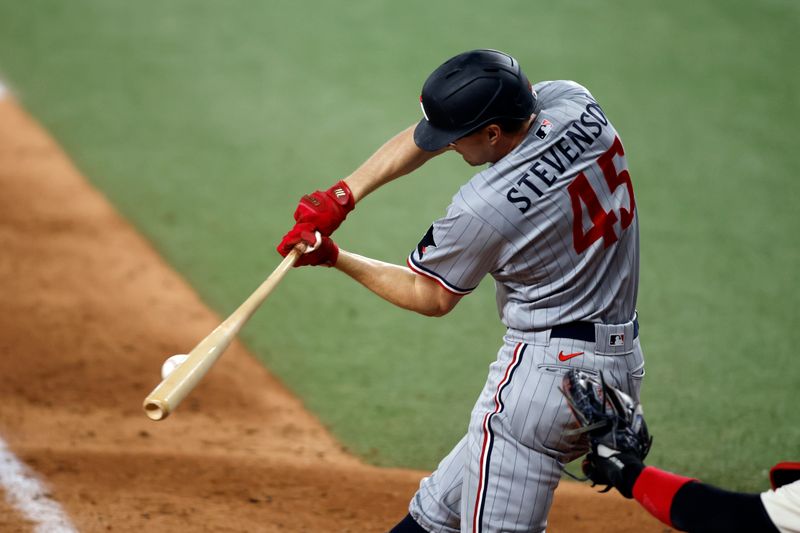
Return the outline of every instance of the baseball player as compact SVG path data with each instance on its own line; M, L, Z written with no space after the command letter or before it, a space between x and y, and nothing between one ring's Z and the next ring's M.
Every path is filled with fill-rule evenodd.
M277 247L284 256L301 241L314 247L297 264L333 266L396 306L431 316L445 315L489 273L495 280L499 315L507 330L471 415L466 434L430 476L424 478L411 501L408 515L392 530L441 532L544 531L553 495L565 464L586 452L586 440L562 436L562 430L571 420L570 411L558 389L563 374L571 367L603 372L620 388L637 399L644 368L635 309L639 274L638 221L633 189L620 136L588 89L572 81L545 81L532 86L514 58L494 50L474 50L457 55L438 67L425 81L420 99L423 115L421 121L392 138L352 174L326 191L317 191L302 198L294 214L295 224ZM447 151L456 151L471 167L487 164L456 192L444 215L430 226L407 258L407 267L385 263L339 249L329 236L360 200L377 188Z
M800 462L785 462L775 465L770 472L772 489L758 494L732 492L644 464L644 460L652 442L639 404L613 387L584 372L573 370L565 375L562 390L574 412L582 433L588 433L592 450L583 462L584 472L594 483L616 487L625 498L634 498L652 515L670 527L695 533L800 533Z

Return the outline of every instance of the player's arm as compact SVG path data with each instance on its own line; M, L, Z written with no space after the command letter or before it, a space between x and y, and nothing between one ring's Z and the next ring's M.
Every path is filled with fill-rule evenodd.
M745 533L755 531L767 533L778 532L766 511L759 494L740 493L729 491L650 466L642 468L631 489L633 497L654 516L666 524L681 531L699 532L724 531L730 533Z
M438 317L449 313L461 299L462 295L449 292L433 280L415 273L408 268L368 258L342 250L338 256L335 267L360 283L374 293L394 305L428 316Z
M397 178L415 170L432 158L448 150L448 148L433 152L423 150L416 145L413 138L414 126L410 126L396 135L388 141L347 178L339 181L327 190L319 190L303 196L299 202L294 214L295 228L320 231L322 235L329 236L336 230L354 208L355 204L377 188ZM291 249L291 244L284 239L279 243L277 250L285 257Z
M765 508L760 495L727 491L723 489L644 464L637 455L628 451L619 452L603 444L593 443L593 452L587 458L584 469L591 479L613 484L624 497L636 499L650 514L667 525L680 531L688 531L697 533L723 531L727 533L746 533L756 531L767 533L778 533Z
M292 247L300 243L306 244L308 251L299 258L295 266L318 266L335 267L363 285L380 297L397 306L428 316L443 316L453 309L463 295L449 292L432 279L416 274L408 268L368 258L339 249L330 237L324 236L310 228L297 225L284 236L284 240Z
M641 405L603 379L597 380L574 368L564 375L562 391L582 431L589 434L591 450L583 462L583 471L595 484L612 485L626 498L634 498L657 519L675 529L697 533L747 533L751 532L778 533L761 495L727 491L701 482L644 464L643 460L648 454L652 440L643 417ZM786 502L786 493L774 497ZM791 468L782 468L780 472L791 472ZM792 473L783 473L789 479Z
M423 150L417 146L413 139L413 134L416 124L414 124L393 137L382 146L354 172L344 179L351 191L356 203L372 192L383 185L397 178L412 172L434 157L449 150L449 147L435 152L431 152Z

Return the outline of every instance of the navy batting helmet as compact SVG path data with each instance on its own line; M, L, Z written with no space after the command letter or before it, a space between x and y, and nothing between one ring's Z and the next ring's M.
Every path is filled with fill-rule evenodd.
M421 148L428 151L436 151L498 119L528 119L533 112L535 105L535 97L528 80L515 59L509 55L495 50L479 49L462 53L450 59L434 70L424 83L420 100L424 116L415 129L414 134L415 143Z

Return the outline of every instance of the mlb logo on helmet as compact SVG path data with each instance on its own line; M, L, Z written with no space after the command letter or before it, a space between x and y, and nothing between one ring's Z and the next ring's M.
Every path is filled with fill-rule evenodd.
M612 346L623 346L624 344L624 334L611 334L609 337L609 345Z

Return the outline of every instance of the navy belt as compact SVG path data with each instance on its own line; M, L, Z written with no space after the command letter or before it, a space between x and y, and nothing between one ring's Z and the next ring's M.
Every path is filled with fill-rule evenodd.
M559 325L552 328L550 338L566 338L588 342L596 342L595 331L595 324L590 322L574 322L566 324ZM634 338L638 338L639 328L638 319L634 319Z

